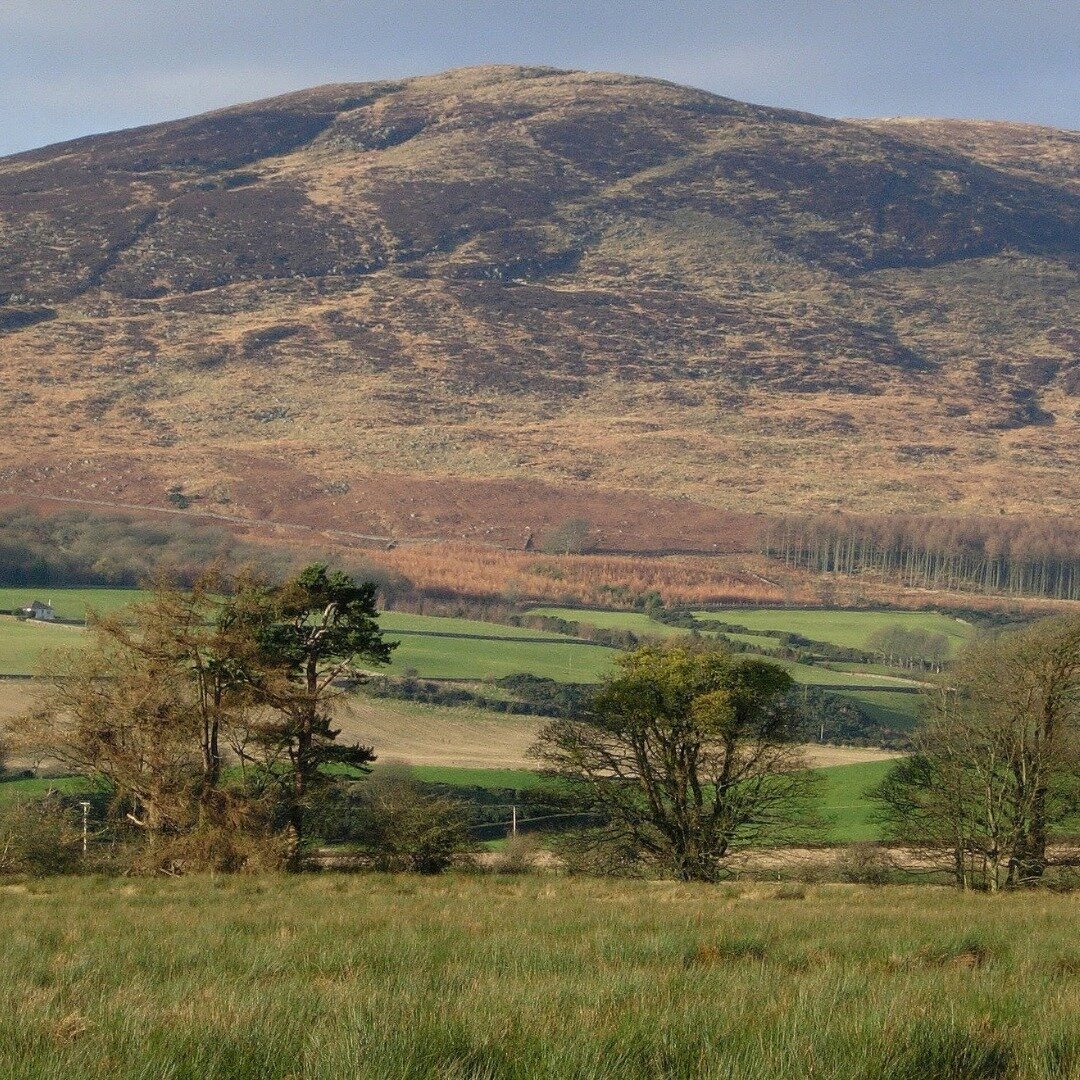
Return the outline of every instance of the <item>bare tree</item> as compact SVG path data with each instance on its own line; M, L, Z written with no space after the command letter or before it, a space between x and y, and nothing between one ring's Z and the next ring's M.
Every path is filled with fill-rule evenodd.
M71 771L108 784L127 805L129 821L154 835L191 826L196 803L199 771L199 715L191 683L169 663L151 658L125 645L99 627L92 627L86 651L71 650L51 656L42 695L30 713L13 722L13 732L26 751L56 760Z
M958 887L978 886L990 891L1039 881L1048 865L1048 834L1080 807L1080 617L1052 620L970 647L926 700L925 716L916 737L917 751L913 758L895 767L875 793L882 807L881 817L894 838L919 845L929 852L946 853Z
M65 764L72 771L106 783L129 803L128 819L154 835L217 822L221 815L222 743L233 730L242 730L253 700L241 676L254 644L230 624L228 607L216 592L220 582L214 573L205 573L190 590L179 590L159 582L149 599L106 617L89 614L87 648L56 653L47 661L43 692L30 713L15 724L18 737L27 748Z
M142 657L147 664L166 668L188 683L189 706L196 712L196 732L201 766L198 788L199 819L206 821L216 813L214 802L222 777L223 747L229 739L242 742L255 701L244 674L255 660L257 645L236 619L231 604L221 595L225 584L215 569L204 572L187 591L159 581L150 599L106 618L91 616L90 625L98 636L111 637L120 648Z
M590 526L586 518L574 517L565 520L553 529L545 532L543 540L543 550L549 554L579 554L588 551Z

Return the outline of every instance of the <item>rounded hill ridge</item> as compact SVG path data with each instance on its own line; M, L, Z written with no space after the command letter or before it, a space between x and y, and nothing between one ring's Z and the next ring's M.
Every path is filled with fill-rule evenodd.
M740 102L666 82L616 74L505 66L468 68L402 80L322 86L182 120L77 140L0 160L0 374L9 425L28 415L49 417L34 439L9 441L0 453L0 489L154 503L175 486L245 513L296 513L319 492L336 492L339 521L360 520L365 491L382 501L369 514L398 516L413 480L445 477L467 506L474 486L574 494L575 506L650 493L720 508L1074 512L1080 500L1080 135L1026 125L907 119L843 121ZM257 478L286 468L290 479L271 509L259 502Z

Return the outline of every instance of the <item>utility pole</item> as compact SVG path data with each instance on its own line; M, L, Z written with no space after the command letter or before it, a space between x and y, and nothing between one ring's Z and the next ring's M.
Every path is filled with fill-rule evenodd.
M517 813L516 804L512 804L512 822L511 835L516 838L517 835Z
M84 856L88 853L88 819L91 803L83 800L80 804L83 813L82 822L82 851Z

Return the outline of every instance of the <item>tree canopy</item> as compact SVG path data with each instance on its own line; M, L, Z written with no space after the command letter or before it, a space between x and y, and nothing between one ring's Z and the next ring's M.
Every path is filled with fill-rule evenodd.
M592 815L599 824L582 836L582 843L623 847L642 865L655 865L685 880L716 880L726 858L737 847L795 837L811 820L809 802L814 783L791 744L798 731L798 717L779 703L793 682L781 667L759 659L736 658L719 648L670 644L644 647L619 661L618 670L599 690L586 717L555 720L543 728L534 751L548 775L559 779L578 813Z

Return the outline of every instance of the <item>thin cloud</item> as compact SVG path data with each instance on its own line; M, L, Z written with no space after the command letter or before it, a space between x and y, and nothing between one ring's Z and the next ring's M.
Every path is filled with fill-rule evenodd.
M943 115L1014 119L1077 128L1080 124L1080 5L1062 0L958 0L944 5L938 0L684 0L679 4L640 0L449 0L439 3L410 0L257 0L163 2L152 0L8 0L0 9L0 90L6 105L0 120L0 154L97 131L170 118L326 82L398 77L487 62L541 64L659 76L737 98L834 115Z

